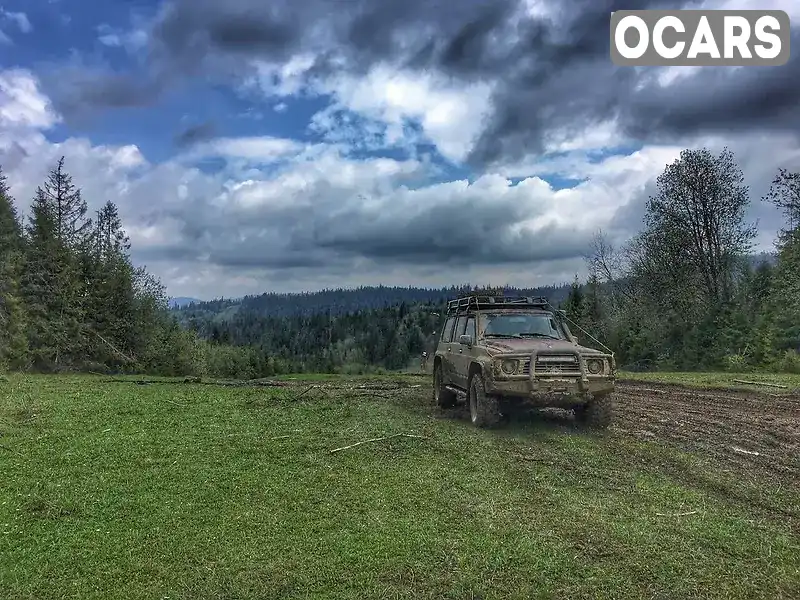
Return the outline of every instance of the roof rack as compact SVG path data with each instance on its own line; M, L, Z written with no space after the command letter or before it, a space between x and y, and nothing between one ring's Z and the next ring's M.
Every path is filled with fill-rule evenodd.
M448 311L449 313L475 309L479 310L484 309L513 308L549 308L549 301L543 297L518 297L502 296L472 295L448 301Z

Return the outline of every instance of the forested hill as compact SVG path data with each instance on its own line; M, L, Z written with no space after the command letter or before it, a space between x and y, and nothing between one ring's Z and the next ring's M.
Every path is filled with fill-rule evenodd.
M235 314L239 320L244 318L310 316L321 314L337 316L363 311L396 307L402 305L429 305L438 306L455 297L472 286L465 285L436 289L413 287L365 286L352 289L333 289L297 294L269 293L232 300L224 299L178 306L173 309L182 323L200 320L229 321ZM564 301L569 293L571 284L566 284L523 289L509 287L505 288L506 295L543 296L556 305Z

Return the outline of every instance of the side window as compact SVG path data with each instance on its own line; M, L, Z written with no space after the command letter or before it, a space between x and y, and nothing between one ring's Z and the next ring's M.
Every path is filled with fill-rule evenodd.
M453 341L458 341L459 337L464 333L465 323L466 325L467 315L463 315L458 317L456 327L453 338Z
M464 334L472 336L473 342L476 337L476 321L474 317L468 317L465 327Z
M447 319L444 329L443 329L441 341L446 343L451 341L454 327L455 323L455 317L451 317Z

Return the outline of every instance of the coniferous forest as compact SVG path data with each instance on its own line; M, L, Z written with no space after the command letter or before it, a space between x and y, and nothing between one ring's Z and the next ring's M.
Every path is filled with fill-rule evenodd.
M367 287L300 294L275 294L194 303L170 309L164 285L144 268L131 263L129 242L115 204L110 200L95 214L90 214L77 182L73 182L62 158L37 190L28 215L19 215L0 171L0 364L11 370L119 372L247 378L294 372L355 372L402 369L415 365L423 350L432 351L444 314L445 301L474 287L468 284L442 289ZM589 277L569 284L504 290L508 294L544 296L616 352L618 365L637 370L767 370L800 373L800 173L778 169L766 200L781 210L785 222L775 241L775 252L757 259L753 251L757 228L746 220L751 194L732 153L688 149L660 175L639 233L619 247L599 230L585 256Z

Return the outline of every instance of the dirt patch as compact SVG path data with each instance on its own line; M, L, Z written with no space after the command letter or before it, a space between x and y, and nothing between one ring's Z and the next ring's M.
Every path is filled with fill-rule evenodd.
M800 394L773 394L726 390L708 390L641 382L622 382L617 385L617 405L615 431L641 439L662 442L680 449L703 453L735 470L745 470L774 481L795 486L800 479Z

